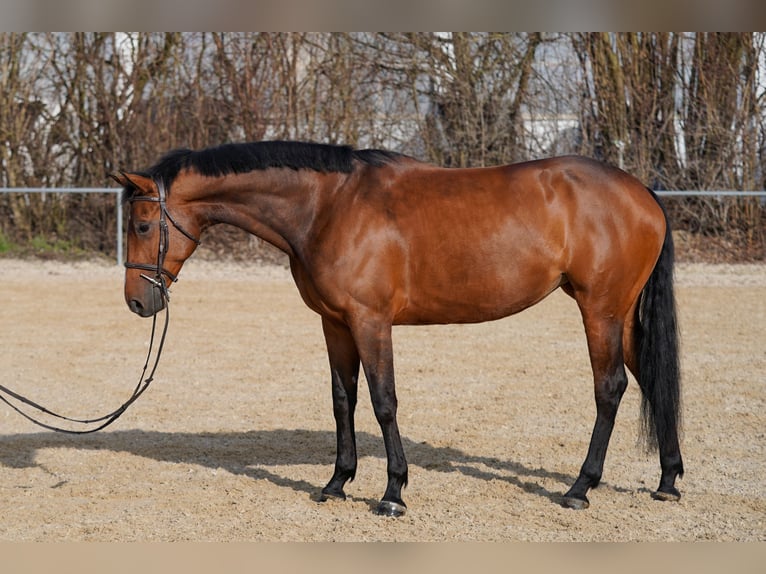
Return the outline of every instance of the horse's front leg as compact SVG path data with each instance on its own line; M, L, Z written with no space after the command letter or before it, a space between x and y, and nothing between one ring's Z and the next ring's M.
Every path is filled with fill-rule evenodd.
M403 449L396 418L397 410L397 400L395 392L391 324L368 320L356 325L353 331L369 387L374 413L381 428L387 455L387 470L388 480L386 489L381 501L376 510L377 515L400 516L406 512L406 506L401 497L401 490L408 482L408 468Z
M336 423L337 443L336 461L334 474L322 491L321 501L330 498L346 499L343 488L346 482L354 479L357 466L357 457L354 424L354 414L357 401L358 378L360 361L358 352L350 331L345 325L323 318L323 329L328 352L331 374L333 410Z

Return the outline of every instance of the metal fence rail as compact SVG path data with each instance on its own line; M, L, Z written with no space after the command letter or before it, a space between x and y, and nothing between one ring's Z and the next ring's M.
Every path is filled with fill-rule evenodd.
M766 197L766 191L695 191L673 190L663 190L654 192L660 196L687 196L710 197L728 196L741 197Z
M114 194L116 198L116 259L117 265L122 265L123 255L123 211L120 196L121 188L77 188L73 187L63 188L31 187L18 187L14 188L0 188L0 193L17 193L21 194L32 193L101 193ZM729 190L707 191L675 190L654 191L659 196L686 196L709 197L759 197L766 198L766 190L760 191L737 191Z

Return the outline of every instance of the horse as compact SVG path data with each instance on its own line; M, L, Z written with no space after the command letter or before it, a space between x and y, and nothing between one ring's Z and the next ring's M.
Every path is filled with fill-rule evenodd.
M445 168L390 151L306 142L263 141L170 151L148 170L110 174L123 188L123 202L130 203L124 293L129 310L143 317L153 316L166 305L167 291L207 228L224 222L254 234L287 254L293 279L305 304L320 316L328 356L337 445L334 471L318 500L345 499L344 485L354 479L357 467L354 419L361 364L387 454L387 485L375 512L398 517L407 511L401 494L408 481L408 467L398 427L391 326L485 322L503 318L533 306L559 287L575 300L582 317L593 376L597 412L587 454L574 483L559 501L565 508L588 508L587 492L599 484L615 417L631 371L641 390L641 430L648 449L658 451L661 474L653 499L679 501L675 480L684 474L679 444L680 398L679 337L673 288L674 250L667 215L658 197L636 178L615 167L585 157L565 156L494 167Z

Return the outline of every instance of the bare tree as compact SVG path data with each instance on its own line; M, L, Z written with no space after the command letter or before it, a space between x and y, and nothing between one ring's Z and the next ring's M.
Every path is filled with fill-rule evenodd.
M582 122L586 140L590 142L590 148L586 152L629 170L646 181L666 187L671 177L678 173L679 166L676 148L676 124L675 101L677 87L679 38L675 33L630 33L624 34L588 33L572 35L572 42L581 66L584 85Z
M546 153L578 152L621 165L657 189L762 189L766 183L765 33L595 33L591 34L407 33L0 33L0 186L102 186L110 169L147 167L164 151L178 147L196 148L232 141L281 138L392 148L446 166L481 166L527 159ZM0 233L26 242L35 237L68 237L84 249L110 250L114 219L113 198L16 194L0 196ZM764 208L757 200L723 201L688 199L669 201L675 224L705 237L735 236L764 256Z
M448 34L411 34L396 38L410 68L406 73L413 86L411 92L421 116L420 134L429 159L444 165L457 166L484 165L522 159L521 107L526 97L536 49L542 41L542 34L486 34L452 33Z

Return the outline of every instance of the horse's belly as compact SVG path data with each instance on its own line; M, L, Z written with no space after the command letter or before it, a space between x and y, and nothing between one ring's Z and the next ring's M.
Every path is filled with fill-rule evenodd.
M455 281L446 285L421 280L420 285L410 285L408 296L403 299L408 303L394 316L394 324L430 324L475 323L496 320L519 312L537 303L561 285L566 280L561 273L550 271L546 273L534 274L530 273L524 277L512 274L491 277L475 278L471 281Z

